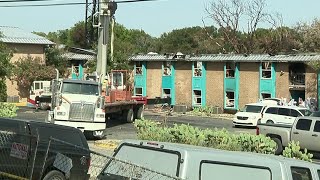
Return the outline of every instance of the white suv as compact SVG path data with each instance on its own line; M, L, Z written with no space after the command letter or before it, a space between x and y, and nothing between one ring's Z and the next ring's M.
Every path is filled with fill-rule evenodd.
M283 124L292 125L294 121L297 117L304 116L308 116L312 113L306 108L294 106L269 106L265 108L262 114L261 123L272 124Z
M267 106L266 105L262 103L251 103L245 105L244 109L236 113L233 120L233 124L235 127L240 126L257 126L258 119L259 120L260 120L263 109Z

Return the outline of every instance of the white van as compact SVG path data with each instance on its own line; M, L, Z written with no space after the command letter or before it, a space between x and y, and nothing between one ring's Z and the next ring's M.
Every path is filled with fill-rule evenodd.
M267 106L263 103L249 103L251 104L246 104L244 108L240 111L235 114L233 120L233 124L235 127L240 126L257 126L257 122L261 119L261 116L263 109Z
M319 180L320 165L300 160L286 158L278 156L254 153L227 151L195 146L179 144L149 141L131 140L124 140L118 147L113 155L115 159L110 159L97 178L98 180L117 179L165 179L206 180L214 180L212 179L222 180L295 180L301 179L306 180Z
M294 121L297 117L304 116L309 116L311 113L307 108L294 106L267 106L264 110L262 114L261 122L259 123L276 124L281 124L292 125Z

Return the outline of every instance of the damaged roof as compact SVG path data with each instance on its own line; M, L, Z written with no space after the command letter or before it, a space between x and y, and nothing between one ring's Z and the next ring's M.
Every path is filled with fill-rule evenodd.
M28 44L32 44L49 45L53 45L54 43L44 37L34 34L30 32L27 32L17 27L4 26L0 26L0 41L6 43Z
M296 54L280 55L258 54L252 54L248 55L244 54L216 54L194 55L182 55L180 56L176 54L175 55L161 54L142 54L144 55L138 54L140 55L135 55L129 58L129 60L134 61L197 61L220 62L230 61L239 62L260 62L264 61L273 62L303 62L316 61L320 61L320 54Z

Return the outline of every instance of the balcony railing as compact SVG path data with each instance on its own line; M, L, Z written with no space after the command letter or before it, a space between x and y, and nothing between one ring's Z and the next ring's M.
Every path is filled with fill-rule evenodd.
M290 85L293 86L305 86L305 73L293 73L289 75Z

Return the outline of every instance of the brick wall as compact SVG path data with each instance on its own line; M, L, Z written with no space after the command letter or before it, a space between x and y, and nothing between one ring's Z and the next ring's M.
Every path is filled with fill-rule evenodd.
M192 87L192 63L190 62L176 62L176 77L175 81L176 95L176 104L179 105L186 105L191 106L192 104L192 93L191 95Z
M6 44L9 49L13 50L13 56L11 60L11 62L15 62L19 60L21 58L26 57L29 55L33 57L37 57L41 59L44 64L45 57L44 50L44 45L21 44L20 44ZM11 81L7 79L6 81L7 87L7 95L10 96L19 96L21 102L26 102L27 98L27 95L24 94L28 94L27 89L18 89L17 82L13 81Z
M312 97L316 98L317 96L317 75L315 71L309 66L306 66L305 83L306 86L305 91L305 98Z
M206 101L207 106L218 106L223 108L224 86L224 63L216 62L217 63L212 63L208 62L207 65L207 77L206 81L207 87L207 92L206 97L207 103Z
M162 76L162 62L147 62L147 96L151 98L157 97L161 97Z
M258 101L259 97L259 63L240 63L240 77L239 82L240 80L239 95L239 108L241 108L245 106L243 105L250 103L254 103Z
M276 63L276 97L279 98L283 97L284 98L290 99L289 84L289 64L287 63Z

